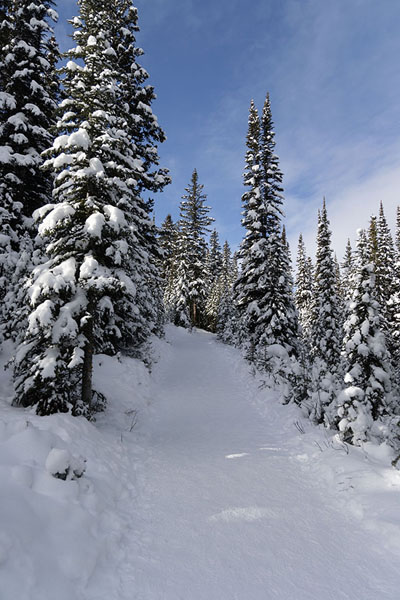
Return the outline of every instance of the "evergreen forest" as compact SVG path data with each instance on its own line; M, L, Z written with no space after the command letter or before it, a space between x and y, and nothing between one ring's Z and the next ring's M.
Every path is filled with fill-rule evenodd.
M275 134L269 94L261 108L250 102L244 157L242 209L243 239L238 249L232 249L216 230L204 185L195 165L181 196L178 220L169 215L159 227L153 219L153 196L170 183L171 175L159 162L158 147L166 138L151 107L156 94L141 63L142 49L137 45L138 15L130 0L78 0L79 13L72 21L74 46L65 54L60 54L52 27L56 17L52 0L3 0L0 5L0 246L1 342L12 346L13 406L34 410L38 416L64 412L92 419L106 407L107 399L93 384L93 359L98 354L136 357L151 367L151 339L162 336L166 322L191 330L196 327L214 333L221 342L239 348L252 370L262 374L266 387L278 389L283 403L296 403L310 420L336 432L343 443L359 446L365 442L387 443L400 453L400 208L394 237L389 228L382 201L367 230L359 229L354 249L349 241L340 264L333 251L327 205L323 198L317 220L316 257L309 257L301 233L294 265L285 230L283 176L275 150Z

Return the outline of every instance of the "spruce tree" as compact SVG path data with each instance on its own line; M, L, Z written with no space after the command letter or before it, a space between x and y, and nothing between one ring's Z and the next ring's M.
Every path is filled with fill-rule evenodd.
M167 280L172 267L174 252L176 241L176 227L169 213L166 217L159 230L158 237L160 246L162 253L162 261L160 267L160 271L165 284Z
M156 310L148 291L155 282L154 267L157 252L153 225L149 216L150 204L143 199L143 191L158 191L169 181L165 170L154 168L158 164L156 143L165 140L150 107L154 94L153 88L144 84L148 74L137 62L143 51L136 46L137 11L128 0L79 0L80 16L73 19L75 47L66 53L69 60L63 70L64 99L59 106L58 136L47 153L45 167L55 176L54 197L56 203L47 205L36 211L40 235L44 238L47 260L33 270L28 291L31 310L27 334L17 353L15 366L16 404L25 406L37 404L37 413L45 414L72 409L75 414L89 414L92 401L92 358L94 352L107 350L110 354L133 345L138 347L145 342L153 327Z
M282 177L278 158L275 154L275 146L274 133L269 96L267 95L260 121L253 102L250 107L249 126L247 138L246 171L244 181L249 190L243 196L243 223L247 231L241 246L242 270L236 283L236 295L243 333L246 339L244 346L246 357L255 363L261 369L287 380L293 367L292 359L296 360L299 354L298 323L292 292L293 286L288 248L286 242L282 237L282 227L281 223L283 198Z
M211 232L209 246L207 253L206 266L206 292L207 294L205 306L206 322L207 329L215 333L217 324L219 307L221 296L220 282L219 279L222 267L222 254L219 242L219 238L216 228Z
M190 319L192 326L204 326L206 322L205 312L206 292L206 274L205 265L207 250L207 244L205 236L210 232L209 227L213 220L209 215L210 209L205 203L207 197L203 192L204 186L199 183L198 175L196 169L192 173L191 181L184 194L180 205L180 229L185 232L187 247L187 255L186 260L188 267L188 279Z
M51 197L51 178L40 169L44 161L41 154L52 142L50 130L54 122L56 104L55 97L58 91L48 85L50 81L54 81L54 66L49 59L55 52L54 43L51 39L52 30L48 22L52 18L56 18L56 14L51 8L54 3L50 0L12 0L10 4L9 15L12 30L8 44L1 51L0 69L3 74L0 138L1 156L8 156L8 160L0 162L0 180L6 183L7 190L14 202L21 204L19 212L13 212L14 230L25 232L29 227L33 212L48 202Z
M373 427L375 422L387 416L391 410L391 377L389 360L383 331L379 304L376 299L374 266L370 261L366 233L361 229L357 243L357 262L353 280L353 291L344 328L343 352L345 371L345 388L339 396L337 414L339 429L344 440L357 445L378 435L378 427Z
M3 335L16 337L17 331L24 325L24 312L21 291L24 279L30 271L36 231L32 224L32 215L34 210L51 201L52 178L41 170L43 159L40 153L51 144L52 137L50 130L54 123L58 86L55 74L54 64L58 57L58 52L49 23L57 18L51 0L33 0L29 2L21 0L11 0L1 4L0 93L0 267L2 311L1 318Z
M395 244L397 256L397 259L399 259L400 253L400 206L397 206L396 215L396 225Z
M322 210L318 217L317 247L314 283L314 299L313 320L311 334L311 353L313 360L311 418L317 422L327 421L327 425L331 424L331 412L337 390L340 369L341 335L339 304L335 266L331 245L331 233L328 220L325 199L324 200Z
M376 285L378 297L384 315L388 322L392 319L388 307L388 303L394 291L393 286L395 266L395 250L391 233L386 220L382 203L381 201L378 219L376 225L377 248L376 252L375 263Z
M354 258L353 251L351 245L350 239L348 239L345 250L344 258L341 266L342 280L341 278L342 286L342 296L345 303L349 301L352 291L352 280L354 272Z
M259 298L258 283L258 275L254 267L265 264L264 239L265 226L263 227L260 219L262 178L260 137L261 127L259 114L252 99L250 106L248 124L248 131L246 140L247 150L245 159L246 165L244 176L244 184L248 189L242 196L243 209L242 225L245 229L246 233L239 250L239 258L242 262L242 268L235 285L235 300L240 321L238 336L238 343L243 347L245 355L249 360L253 360L257 340L256 333L256 327L259 311L258 302Z
M226 240L223 247L221 273L219 279L220 300L218 310L218 316L216 329L218 338L223 342L232 345L236 345L237 327L237 313L233 295L233 285L237 278L237 258L232 256L228 242Z
M378 264L378 259L379 252L378 243L377 222L377 218L374 214L370 219L370 222L368 230L368 250L369 258L370 262L374 265L374 270L376 271Z
M174 254L174 263L173 272L164 296L166 307L167 316L175 325L187 328L191 328L190 311L191 302L190 291L190 276L191 274L189 260L189 243L187 231L184 227L177 232L176 243Z
M295 283L295 300L303 335L304 341L308 343L312 325L313 293L313 273L311 260L307 256L302 234L300 234L298 243L297 266L297 271Z

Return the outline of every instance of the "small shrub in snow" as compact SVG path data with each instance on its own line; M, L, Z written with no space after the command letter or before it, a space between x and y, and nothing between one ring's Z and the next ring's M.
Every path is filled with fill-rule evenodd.
M64 449L53 448L48 454L45 465L46 471L54 477L63 480L73 480L82 477L85 471L86 460L81 457L73 457L68 451Z

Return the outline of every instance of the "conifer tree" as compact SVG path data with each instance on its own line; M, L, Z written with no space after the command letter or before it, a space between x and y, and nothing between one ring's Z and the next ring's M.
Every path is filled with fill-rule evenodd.
M395 250L391 233L385 216L382 202L381 201L379 215L377 223L377 235L378 249L376 261L376 282L378 298L384 316L388 323L388 329L390 333L390 325L393 319L390 309L389 303L392 296L395 292L394 286L395 278L395 265L396 261Z
M211 233L207 255L206 264L206 282L207 296L205 305L206 323L207 327L210 331L215 332L217 324L220 300L221 300L221 293L220 278L222 266L222 254L217 231L215 228Z
M357 243L357 262L353 282L354 288L344 327L343 353L345 364L345 388L338 398L338 426L344 440L354 444L359 444L372 438L378 434L378 427L374 428L374 422L388 415L390 408L391 377L389 361L378 303L375 294L375 277L373 265L370 261L366 233L361 229Z
M303 334L304 341L308 341L311 332L313 309L313 275L311 259L307 258L305 246L302 235L300 233L298 245L297 266L297 273L295 283L295 301Z
M177 233L175 250L174 255L174 267L164 296L166 307L167 316L175 325L187 328L191 328L190 311L190 267L188 254L189 250L189 244L187 232L186 228L181 228Z
M315 268L314 289L314 310L311 337L311 352L313 360L313 386L311 413L311 418L317 422L327 421L330 425L330 415L337 389L340 366L340 356L342 335L340 325L339 300L337 290L337 280L331 246L331 233L328 220L325 199L322 210L318 217L317 251Z
M205 264L207 249L207 243L205 237L209 232L209 227L213 220L209 215L210 209L205 203L207 197L203 192L204 186L199 183L197 172L195 168L192 175L190 185L185 189L186 194L182 196L180 207L180 229L185 232L187 247L187 255L186 260L188 267L187 275L188 279L190 318L192 326L203 326L205 322L206 280Z
M51 0L33 0L29 2L21 0L11 0L1 4L0 94L0 266L2 313L1 317L3 333L15 337L15 328L21 327L23 309L19 298L22 282L31 268L31 257L36 230L32 225L33 211L51 200L51 178L41 170L43 159L40 153L50 145L52 138L50 130L54 122L58 86L55 75L54 62L58 57L58 52L49 22L57 18Z
M164 282L166 282L172 267L174 252L176 241L176 227L170 214L168 214L165 219L160 228L158 237L161 250L163 255L160 270Z
M64 100L60 103L57 139L47 153L46 168L55 175L54 204L49 204L35 212L48 259L33 270L28 291L31 310L27 335L17 352L15 370L17 404L25 406L37 404L37 413L45 414L72 409L75 414L89 414L92 400L92 356L95 351L107 349L109 353L145 342L154 325L155 308L147 291L154 282L154 267L156 252L154 228L149 217L150 204L141 197L144 191L157 191L169 182L165 170L154 168L158 164L156 143L165 139L150 106L155 94L153 88L144 84L148 76L137 61L143 51L136 46L137 11L128 0L79 0L80 16L73 19L75 47L66 54L69 60L63 70Z
M400 206L397 206L396 215L396 229L395 240L395 244L397 255L397 260L400 255Z
M377 218L374 214L370 219L370 222L368 232L368 248L369 258L370 262L374 265L374 270L376 270L378 263L378 256L379 252L378 243L377 222Z
M233 285L237 278L237 257L232 257L230 248L228 242L225 241L223 248L221 273L219 278L220 300L218 310L218 317L216 329L218 338L225 343L233 345L237 344L237 333L238 319L233 294Z
M0 180L5 183L12 200L21 204L19 213L14 212L13 217L15 221L14 230L22 230L22 235L29 226L33 211L48 202L51 197L51 179L39 169L43 163L41 152L50 146L51 138L50 129L54 122L55 110L55 90L48 87L48 81L54 81L53 66L49 61L49 55L55 55L54 42L50 41L52 31L48 21L58 17L52 9L53 2L49 0L33 0L29 2L21 0L11 0L9 14L12 31L9 42L2 51L0 66L3 76L0 135L1 155L9 158L1 161Z
M236 294L242 328L247 340L244 345L246 357L256 363L258 367L287 379L292 368L291 360L297 358L299 353L298 322L292 295L293 284L291 275L290 260L286 241L282 239L281 223L283 198L282 178L278 158L275 154L275 141L269 97L267 94L260 122L253 102L250 107L249 125L247 144L245 183L250 189L243 196L243 223L247 231L241 246L242 270L236 283Z
M349 301L352 291L352 280L354 272L354 260L353 251L351 245L350 239L348 239L345 250L345 254L341 266L342 280L341 278L342 286L342 296L345 303Z
M265 264L265 254L264 249L265 239L264 228L260 219L262 178L260 138L261 128L259 114L252 99L250 106L248 124L248 131L246 141L247 149L245 161L246 165L244 176L244 184L248 189L242 196L243 211L242 224L246 231L245 236L241 243L239 254L242 264L242 268L235 285L235 300L240 321L238 336L238 342L243 348L246 356L249 360L253 360L257 340L256 333L256 325L259 313L258 301L259 297L258 284L258 274L255 269L256 265Z

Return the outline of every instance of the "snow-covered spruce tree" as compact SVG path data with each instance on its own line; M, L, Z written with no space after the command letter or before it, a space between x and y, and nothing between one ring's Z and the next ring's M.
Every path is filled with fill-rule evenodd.
M174 265L170 280L164 296L167 316L176 326L187 328L191 328L190 311L190 267L188 257L189 245L187 232L185 228L181 228L177 233L176 242L174 253Z
M292 273L289 247L287 243L285 231L281 224L283 197L282 174L279 168L279 160L275 153L275 142L269 95L267 95L263 108L261 123L261 158L262 186L261 190L262 202L261 223L264 218L267 266L259 281L263 294L260 304L261 311L257 322L258 338L256 353L256 364L284 383L291 381L292 385L298 374L298 360L300 351L298 318L294 303ZM289 386L284 393L288 401L291 392Z
M152 301L147 298L155 253L154 228L149 218L149 204L142 199L142 192L160 190L169 181L164 170L153 170L158 161L155 143L163 141L164 136L150 107L154 92L150 86L143 86L148 74L136 63L143 50L136 48L137 12L128 0L79 0L80 16L73 19L75 47L66 54L69 60L63 70L64 99L60 105L58 136L47 153L46 168L55 175L54 198L56 202L36 211L40 233L46 245L47 261L34 269L28 290L31 309L27 334L17 353L15 366L16 404L25 406L37 404L38 415L73 409L74 414L89 414L92 400L92 355L99 350L111 352L144 343L152 328Z
M354 272L355 265L354 263L355 261L351 244L350 239L348 239L345 250L344 258L341 265L341 278L342 296L345 303L347 303L350 299L352 291L352 284Z
M275 154L275 141L269 96L267 95L262 114L261 125L253 102L251 105L247 141L245 184L251 189L243 195L243 223L247 231L241 246L242 270L236 283L236 296L241 318L241 326L247 339L244 345L245 355L259 367L281 381L288 381L297 369L295 364L299 354L299 329L292 291L293 285L288 248L286 242L282 237L282 228L281 223L283 198L282 179L278 158Z
M222 267L222 254L217 231L215 229L211 232L206 261L206 288L207 294L205 306L206 324L206 328L215 333L218 318L218 314L221 295L220 283L219 279Z
M222 271L220 277L220 283L221 295L218 313L217 332L218 338L225 343L239 347L238 337L239 323L239 316L235 301L234 285L238 278L239 269L238 268L238 256L236 252L232 256L228 242L225 242L223 249L223 260Z
M247 148L245 160L246 164L244 176L244 185L248 188L242 197L243 210L242 215L242 224L246 231L245 236L241 243L239 254L242 266L241 271L234 286L234 296L239 318L238 343L243 349L245 357L250 361L254 360L254 354L257 340L256 333L256 324L260 312L258 304L260 293L258 289L258 270L265 262L265 224L263 228L260 218L262 210L261 188L262 184L261 157L260 139L261 125L257 108L252 99L249 110L248 129L246 141Z
M396 254L394 245L392 235L385 216L382 202L381 201L377 225L377 234L378 248L376 270L377 299L381 306L381 311L386 322L385 324L387 331L387 341L390 352L393 350L392 345L393 325L397 308L393 302L393 296L400 290L396 289L397 278L396 277Z
M381 201L377 225L377 238L378 246L377 259L375 267L377 299L380 305L383 321L382 325L386 338L386 343L391 359L391 363L394 374L394 384L400 391L400 355L399 336L400 314L400 273L398 267L396 252L391 232L386 219L382 202Z
M187 248L187 255L186 260L188 268L187 274L188 280L190 320L192 326L204 326L206 322L205 308L206 296L206 271L205 266L207 250L207 243L205 237L213 220L209 215L210 209L205 203L207 197L203 192L204 186L199 183L197 170L194 169L189 186L185 188L186 194L182 196L180 207L180 219L179 224L180 230L185 232Z
M370 262L374 265L374 269L375 271L378 261L378 245L377 222L377 218L374 214L372 217L371 215L368 231L368 248L369 258Z
M51 178L41 170L43 159L40 153L51 145L52 137L50 130L54 123L58 86L53 62L59 57L49 21L57 19L52 0L33 0L29 2L20 0L2 2L1 9L0 90L0 258L2 309L1 317L3 334L14 337L24 321L23 316L22 300L19 295L21 283L31 268L31 257L36 230L32 225L33 211L51 200Z
M219 293L220 294L216 325L216 331L219 339L227 343L232 343L232 335L227 335L226 337L230 339L225 339L225 328L228 326L228 321L230 320L231 312L233 306L232 287L232 282L231 278L232 274L232 257L229 243L225 240L222 253L222 258L221 271L218 279Z
M395 244L397 255L398 258L400 255L400 206L397 206L396 215L396 225L395 240Z
M387 421L392 409L390 364L383 331L379 305L375 295L375 277L373 264L369 261L368 243L365 231L360 230L357 242L357 261L353 281L353 291L344 327L343 353L345 372L345 388L339 396L337 412L338 427L344 441L357 445L373 438L382 440L382 419ZM381 420L380 427L376 425Z
M377 247L375 261L376 286L377 298L381 305L382 310L386 319L390 321L391 316L388 312L387 304L394 291L393 288L393 279L395 268L395 251L392 236L385 216L382 201L380 207L379 214L376 225Z
M393 374L393 383L398 396L400 392L400 206L397 209L397 218L395 240L395 258L392 294L388 302L388 311L391 318L390 325L391 358Z
M324 199L323 207L318 219L317 247L314 283L314 310L311 334L311 355L313 360L312 381L312 396L310 416L313 420L319 423L325 422L328 426L332 424L335 399L339 383L340 367L340 358L342 335L340 324L339 301L337 290L337 280L331 246L331 233Z
M307 256L302 234L300 234L298 243L297 266L297 272L295 282L295 301L304 340L308 344L312 324L313 304L313 273L311 260Z
M176 242L177 229L169 213L159 229L158 236L159 243L162 253L162 260L160 266L160 271L164 284L164 289L173 265L173 260Z

